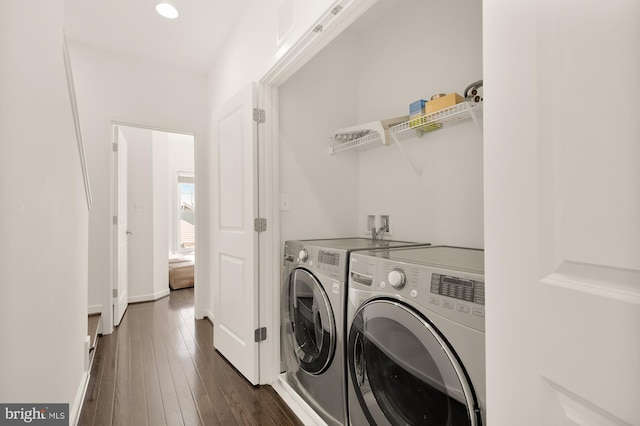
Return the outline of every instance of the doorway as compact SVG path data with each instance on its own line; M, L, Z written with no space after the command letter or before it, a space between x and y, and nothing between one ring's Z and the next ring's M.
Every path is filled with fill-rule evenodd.
M114 228L127 227L123 232L112 232L113 250L112 290L114 311L113 324L118 325L127 304L155 300L167 296L170 292L169 281L169 259L179 259L185 262L181 266L181 287L194 287L196 197L194 176L195 164L194 135L148 128L127 124L113 123L113 191L111 204L114 215ZM125 244L126 257L121 255ZM126 236L123 243L122 234Z

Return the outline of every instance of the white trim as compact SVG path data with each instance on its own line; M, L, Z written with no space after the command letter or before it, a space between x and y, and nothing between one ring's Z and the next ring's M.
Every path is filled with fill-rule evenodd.
M308 30L270 69L259 82L271 86L279 86L283 83L354 22L365 12L379 0L336 0L326 11ZM332 15L331 10L338 6L342 6L342 10L336 15ZM312 30L320 24L323 29L320 33Z
M278 175L279 171L279 140L276 136L279 132L279 126L278 109L271 108L267 121L258 127L259 161L258 191L259 195L259 215L267 219L267 230L259 235L259 279L260 287L259 310L260 314L259 323L261 327L266 327L268 331L267 340L260 345L260 384L266 384L273 383L280 372L280 292L279 203L277 195L279 191ZM258 94L258 106L277 103L278 91L276 87L259 85Z
M260 325L268 327L269 332L267 340L260 344L260 384L274 383L280 372L280 288L281 284L279 226L279 110L278 87L296 72L366 11L379 0L338 0L333 3L316 23L310 27L306 35L302 36L285 55L280 58L259 82L258 99L258 107L265 110L266 120L259 128L260 163L258 180L260 193L266 195L260 198L260 215L268 220L267 231L260 236L260 253L259 257ZM337 6L343 6L341 12L336 16L330 12ZM318 25L322 25L324 31L317 33L312 30Z
M91 188L83 140L82 138L81 129L76 96L75 87L66 33L63 32L63 57L65 68L68 89L76 137L80 160L82 174L88 211L90 211L93 203Z
M101 314L103 309L103 305L91 305L93 306L88 306L88 315Z
M202 305L209 305L210 282L204 278L204 272L203 263L207 258L209 251L206 247L208 240L208 223L205 222L206 214L209 210L209 197L202 197L203 188L208 188L207 180L202 175L207 173L206 162L207 152L203 146L203 140L194 135L194 176L196 188L195 203L200 206L200 209L196 209L195 216L196 243L195 248L194 283L194 318L201 319L204 317ZM201 215L198 210L206 212Z
M115 279L114 272L114 258L115 232L111 220L114 215L114 184L115 174L114 158L112 150L112 145L114 142L114 129L118 126L134 127L163 132L190 135L194 137L194 173L197 177L197 164L198 160L197 147L202 143L200 140L206 132L202 131L198 132L194 130L175 130L177 127L168 127L154 123L146 122L142 120L134 122L121 116L107 115L108 128L105 132L109 131L108 144L104 147L107 149L110 160L109 183L109 236L109 280L103 294L104 299L102 307L103 334L111 334L114 328L113 323L113 300L112 296L113 292ZM194 297L195 317L197 317L201 303L199 290L195 287L194 292ZM156 297L157 293L151 296L138 296L141 297L152 297L147 300L156 300L169 294L169 288L164 296ZM195 283L198 283L198 267L196 263L195 270ZM198 226L196 223L196 241L198 240L197 233ZM198 216L196 212L196 221L198 220Z
M103 334L112 334L114 327L113 290L115 287L115 281L114 264L115 260L114 251L117 246L116 241L117 234L112 221L115 211L114 195L115 193L114 183L115 177L115 158L112 147L117 141L117 126L115 120L108 120L108 129L109 135L107 139L108 143L105 148L108 150L109 166L109 214L108 218L109 228L109 279L108 284L104 290L103 297L104 297L102 315L103 321Z
M109 118L111 125L120 126L131 127L161 132L188 135L196 137L197 133L192 131L182 130L175 130L175 128L162 126L162 125L129 121L125 119L114 117Z
M285 373L279 375L278 380L272 384L273 389L275 390L285 403L294 413L305 426L327 426L326 422L300 397L287 382L285 378Z
M601 297L633 304L640 305L640 290L637 285L640 280L640 271L600 265L577 262L565 260L551 274L541 279L542 283L570 289L574 291L595 295Z
M88 386L90 376L89 371L85 371L82 376L74 401L70 409L69 417L70 415L69 424L74 426L78 425L78 423L84 400Z
M138 303L158 300L167 296L171 293L169 288L151 294L129 297L128 299L128 303Z
M180 177L192 177L195 190L197 192L197 187L195 183L195 143L194 145L194 171L184 171L177 169L172 170L173 175L174 197L173 203L174 207L174 217L170 219L173 223L174 230L173 241L173 247L170 248L174 253L182 255L195 252L196 247L189 249L181 248L181 209L181 198L182 194L180 188ZM197 241L197 223L194 223L195 232L194 237ZM194 199L194 218L196 214L197 203Z

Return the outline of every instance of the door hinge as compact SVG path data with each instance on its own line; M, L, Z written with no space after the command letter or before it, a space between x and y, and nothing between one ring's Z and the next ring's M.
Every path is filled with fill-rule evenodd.
M118 152L118 144L116 143L112 143L112 151L114 152Z
M262 327L255 330L255 342L260 342L266 340L267 336L267 331L266 327Z
M265 110L257 108L253 108L253 119L258 123L264 123L266 119Z
M115 287L112 291L112 296L113 298L117 298L118 296L118 289L115 289Z
M256 232L263 232L267 230L267 222L266 218L255 218L254 221L254 228Z
M117 225L118 223L118 216L113 216L113 225Z

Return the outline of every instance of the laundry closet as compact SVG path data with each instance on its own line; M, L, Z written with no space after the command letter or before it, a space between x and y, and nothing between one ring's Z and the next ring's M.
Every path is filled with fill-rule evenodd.
M482 2L477 0L446 1L438 0L381 0L342 33L282 85L279 90L280 166L280 242L294 239L360 237L370 236L372 225L379 229L381 215L389 216L389 231L383 238L483 248L483 224L482 107L481 102L464 121L447 124L433 131L423 132L408 128L409 105L420 99L429 100L432 95L456 93L462 96L468 85L482 79ZM405 130L392 127L393 135L386 134L359 148L344 149L345 136L333 137L343 129L353 131L348 137L358 136L357 126L404 116Z

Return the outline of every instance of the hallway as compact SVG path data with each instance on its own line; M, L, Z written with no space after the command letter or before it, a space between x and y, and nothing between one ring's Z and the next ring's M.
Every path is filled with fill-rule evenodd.
M170 292L170 296L157 301L130 305L120 326L110 335L100 337L91 371L91 378L80 417L79 425L247 425L301 425L299 421L270 386L252 387L213 347L212 324L206 320L194 320L193 288Z

